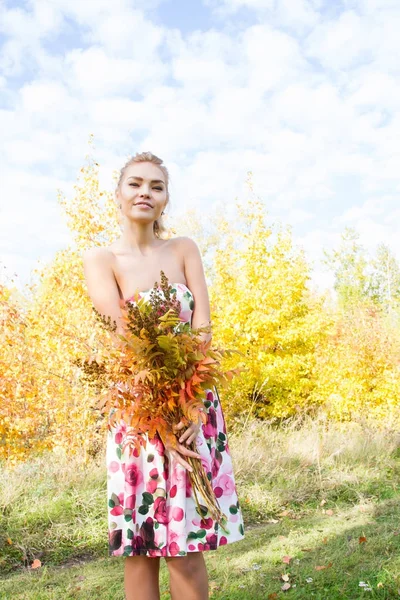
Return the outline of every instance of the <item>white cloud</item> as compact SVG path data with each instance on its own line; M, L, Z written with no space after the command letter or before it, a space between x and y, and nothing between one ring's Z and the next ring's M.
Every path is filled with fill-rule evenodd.
M308 38L306 46L308 56L312 57L319 61L324 67L331 69L347 69L352 67L359 63L370 62L371 58L370 52L375 43L374 38L378 32L369 22L368 18L363 19L354 11L347 11L341 15L337 20L322 22L315 28Z
M158 61L157 50L164 41L165 31L160 27L154 25L146 19L141 11L135 10L117 13L113 10L111 14L107 16L107 19L101 20L96 28L91 28L89 32L86 36L86 40L92 44L98 44L102 46L106 52L119 58L125 57L142 62Z
M206 4L210 5L212 7L216 10L232 11L233 12L244 6L251 9L262 10L266 9L271 10L274 8L275 0L206 0Z
M301 31L315 25L320 18L317 8L319 8L320 0L206 0L206 4L211 7L216 15L223 18L244 8L254 10L258 16L267 18L270 23L291 28L298 31Z
M399 189L400 83L398 30L400 26L400 4L382 0L352 0L341 13L324 12L325 4L316 0L222 0L209 2L216 15L215 26L206 31L188 33L153 23L143 1L133 9L129 0L31 0L31 10L0 8L0 20L7 38L2 48L0 88L7 104L0 112L4 151L0 156L7 177L1 179L3 214L9 225L3 232L9 264L25 264L20 253L29 251L29 261L59 247L68 237L55 199L57 186L70 189L83 162L89 133L93 133L104 180L110 180L112 170L121 167L132 152L149 149L164 158L172 176L172 214L196 204L206 213L216 205L231 205L236 197L243 198L247 171L252 170L256 192L264 198L270 214L294 225L294 232L312 258L320 256L322 245L334 244L346 223L357 225L365 238L392 240L397 249L398 212L380 199L397 196ZM240 20L241 10L253 11L255 25ZM68 29L69 39L64 48L63 35Z
M300 73L307 76L308 68L307 64L301 53L299 44L293 37L264 25L258 25L249 28L243 35L243 50L247 59L248 84L250 88L259 94L268 91L279 89L282 84L298 79Z
M123 94L130 95L135 95L148 93L156 82L162 81L166 73L160 64L149 64L127 58L113 58L107 55L103 49L93 47L86 50L74 50L65 57L66 79L70 88L74 93L83 95L89 101L93 98Z

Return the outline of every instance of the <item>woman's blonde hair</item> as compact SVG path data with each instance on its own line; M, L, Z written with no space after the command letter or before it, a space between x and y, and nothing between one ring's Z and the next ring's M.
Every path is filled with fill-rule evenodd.
M166 207L170 203L169 188L169 174L167 169L163 163L163 160L152 153L148 151L149 152L136 153L136 155L130 158L126 164L121 169L116 189L120 187L122 181L126 170L132 164L144 162L150 162L158 166L165 176L165 180L167 196L167 202ZM160 218L155 220L153 227L154 234L160 238L163 234L167 232L167 228L165 226L163 217L161 215Z

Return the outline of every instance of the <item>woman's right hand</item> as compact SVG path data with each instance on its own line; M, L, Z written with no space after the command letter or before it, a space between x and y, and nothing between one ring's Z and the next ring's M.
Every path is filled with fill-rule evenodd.
M201 459L201 455L191 450L182 444L178 442L175 448L167 443L165 446L166 450L174 457L176 461L180 464L186 469L192 473L193 469L189 463L184 458L184 456L192 457L194 458Z

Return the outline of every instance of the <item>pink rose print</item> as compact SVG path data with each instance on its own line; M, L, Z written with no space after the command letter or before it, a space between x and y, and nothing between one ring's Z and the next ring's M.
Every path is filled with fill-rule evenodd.
M201 528L201 519L199 518L193 518L191 522L192 524L193 525L198 528Z
M160 456L163 456L165 453L165 448L161 440L158 436L157 436L148 441L151 442L149 443L155 447L155 449Z
M183 489L186 485L186 480L189 479L186 475L186 471L184 467L182 467L179 463L175 462L172 474L172 481L174 482L178 489Z
M117 444L121 444L123 440L123 438L126 433L126 428L127 430L126 423L124 422L120 422L118 425L118 430L115 435L115 443Z
M167 555L167 547L165 546L161 549L154 549L156 550L150 549L148 551L148 555L151 557L166 557Z
M203 427L203 434L206 439L212 438L216 438L218 434L217 427L217 420L216 413L214 408L210 407L208 411L208 416L207 423Z
M110 510L110 514L114 516L118 516L122 514L123 514L124 510L122 506L120 505L116 505Z
M180 549L177 543L175 542L173 542L169 544L169 551L171 556L175 556L179 553Z
M167 517L166 504L166 499L163 497L157 497L154 503L154 518L158 523L166 525L169 522Z
M209 518L201 520L200 527L203 529L211 529L213 526L213 520L212 518Z
M116 505L110 510L110 514L114 516L118 516L122 514L123 514L124 510L123 508L124 498L124 492L122 492L117 495L118 501L118 505L116 502Z
M125 508L129 509L133 509L135 505L136 501L136 495L134 494L127 497L125 503Z
M202 543L198 543L198 551L204 551L206 549L206 545Z
M116 473L119 469L120 468L119 463L115 461L111 461L108 468L111 473Z
M150 494L154 494L154 493L158 486L157 480L152 480L151 478L146 484L146 491L150 493Z
M211 451L212 463L211 467L212 477L214 479L216 478L220 469L221 462L216 456L216 449L212 447Z
M221 497L223 494L223 489L221 487L217 486L214 489L214 493L217 499Z
M131 463L125 466L125 481L133 487L137 487L139 485L143 482L143 474L135 463Z
M179 534L171 529L170 530L170 542L177 542L179 539Z
M225 495L230 496L234 494L235 492L235 485L233 480L232 477L227 474L222 474L217 478L216 483L216 487L214 491L222 489L222 494Z
M168 511L169 520L179 521L183 521L182 520L184 516L184 513L183 509L177 506L173 506L175 507L169 507Z

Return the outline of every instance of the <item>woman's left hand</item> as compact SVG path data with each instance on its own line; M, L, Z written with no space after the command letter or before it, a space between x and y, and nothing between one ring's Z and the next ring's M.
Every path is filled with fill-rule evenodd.
M183 443L185 440L187 445L190 445L197 437L201 427L201 420L199 419L198 423L191 422L191 423L179 439L179 443ZM182 421L174 428L178 431L185 427L187 425Z

